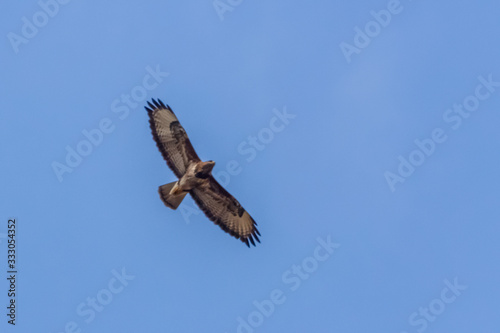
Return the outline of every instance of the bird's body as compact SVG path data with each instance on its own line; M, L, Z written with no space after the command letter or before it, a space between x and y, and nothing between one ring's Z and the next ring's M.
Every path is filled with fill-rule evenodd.
M185 174L181 177L177 183L179 188L185 191L189 191L196 187L201 185L210 175L213 168L216 163L212 161L204 162L198 161L200 162L194 162L189 165Z
M194 150L184 129L169 106L165 106L160 100L156 101L152 99L153 105L149 101L147 109L150 119L150 124L154 140L168 165L180 180L159 186L159 193L162 200L169 208L176 209L189 192L196 203L209 219L216 223L225 231L247 244L255 245L254 239L259 242L260 234L253 219L233 196L228 193L215 179L211 173L216 162L210 161L202 162Z

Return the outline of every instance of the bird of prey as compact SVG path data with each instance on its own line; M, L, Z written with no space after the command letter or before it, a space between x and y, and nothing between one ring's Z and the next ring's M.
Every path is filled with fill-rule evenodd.
M210 161L205 162L201 161L190 142L188 136L170 107L159 100L152 99L152 103L148 102L149 107L145 107L149 116L149 121L153 137L163 157L172 171L179 180L160 186L159 193L162 200L167 207L176 210L188 192L208 218L232 236L240 240L250 247L250 243L255 246L255 241L260 242L259 238L260 234L253 219L234 197L225 190L215 179L211 173L216 162Z

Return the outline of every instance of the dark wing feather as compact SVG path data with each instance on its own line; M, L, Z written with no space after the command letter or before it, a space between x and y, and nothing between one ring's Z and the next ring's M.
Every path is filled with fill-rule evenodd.
M229 194L211 175L204 184L190 191L190 193L196 203L209 219L222 228L226 232L245 243L248 247L251 244L255 246L255 240L260 242L259 238L260 234L256 227L257 225L253 219L234 197Z
M164 104L161 100L155 101L153 98L152 103L148 102L148 107L144 107L148 111L150 125L154 139L163 157L176 176L181 179L190 163L200 161L200 160L191 144L189 139L184 129L180 124L177 118L169 106Z

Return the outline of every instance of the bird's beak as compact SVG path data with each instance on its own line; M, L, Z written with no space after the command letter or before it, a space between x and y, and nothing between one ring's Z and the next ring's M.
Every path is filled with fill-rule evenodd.
M207 173L211 172L214 166L215 166L215 162L213 161L209 161L205 162L203 166L203 170Z

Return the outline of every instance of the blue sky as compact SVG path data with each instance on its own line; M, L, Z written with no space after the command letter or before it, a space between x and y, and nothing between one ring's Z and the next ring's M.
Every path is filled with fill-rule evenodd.
M500 326L499 245L500 55L499 4L493 1L317 1L313 3L267 2L229 0L108 3L43 0L1 3L1 137L0 238L2 277L0 285L1 332L359 332L497 332ZM262 243L250 250L209 221L188 197L176 212L164 206L157 193L158 186L175 180L155 146L143 107L150 98L160 98L173 108L201 158L216 161L214 173L258 222ZM8 325L7 219L16 218L16 326Z

